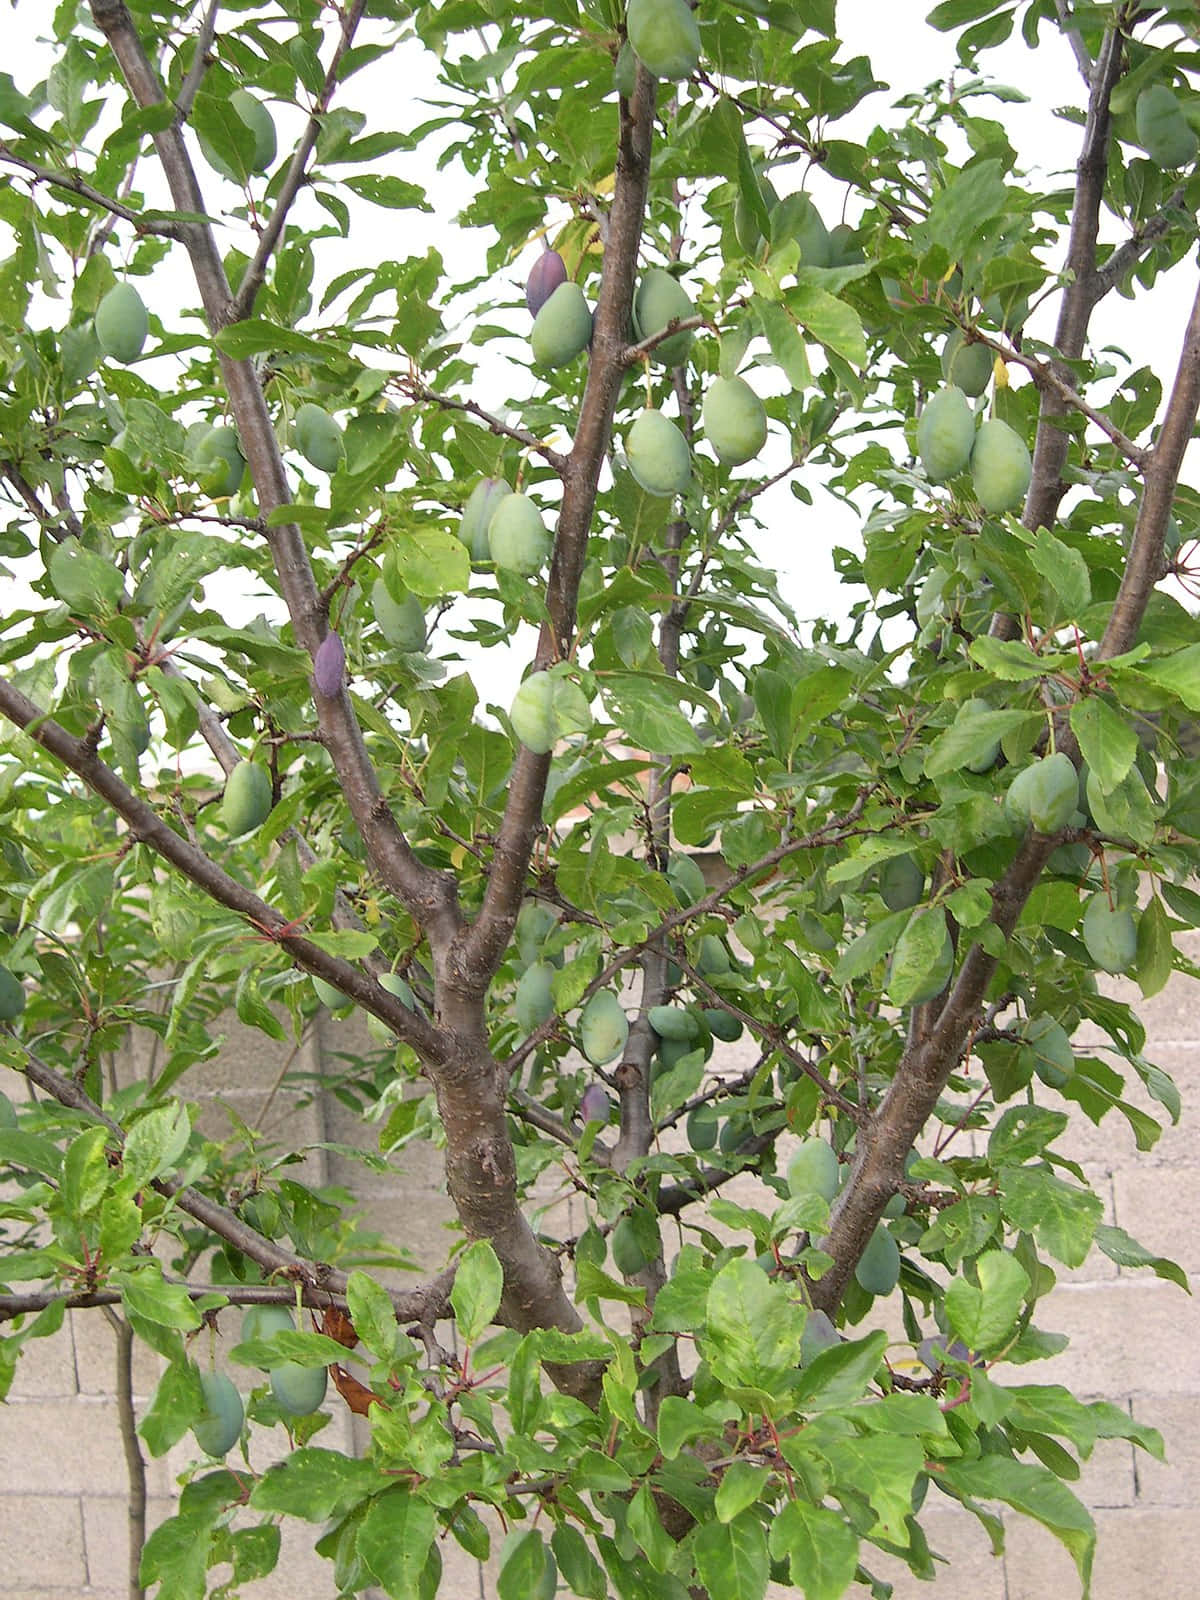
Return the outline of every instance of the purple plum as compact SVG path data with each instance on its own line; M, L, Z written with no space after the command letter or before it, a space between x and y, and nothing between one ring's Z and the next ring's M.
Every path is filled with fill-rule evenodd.
M610 1109L610 1102L608 1096L602 1086L593 1082L585 1091L580 1104L580 1116L585 1124L589 1122L607 1123Z
M314 658L313 680L317 691L326 698L336 697L343 687L345 664L345 650L339 635L331 629L321 643Z
M558 252L547 247L535 263L530 273L526 290L526 300L529 311L535 318L541 308L557 288L567 281L567 270L564 260Z

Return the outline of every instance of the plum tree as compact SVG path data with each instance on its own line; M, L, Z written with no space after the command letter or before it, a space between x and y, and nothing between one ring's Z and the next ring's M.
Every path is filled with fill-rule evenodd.
M1071 1485L1099 1435L1161 1448L1151 1428L1040 1378L1052 1275L1097 1250L1179 1282L1179 1268L1113 1226L1068 1142L1075 1122L1127 1117L1145 1149L1176 1100L1128 997L1162 989L1200 917L1200 767L1186 734L1200 704L1193 610L1200 495L1181 477L1200 402L1195 308L1168 358L1141 343L1196 243L1196 70L1189 8L970 0L933 9L965 71L885 106L876 70L824 4L585 0L578 6L87 3L35 10L45 54L1 90L0 499L14 598L1 617L0 1162L7 1164L0 1277L0 1388L33 1342L107 1312L162 1373L148 1402L121 1387L126 1454L230 1449L249 1428L246 1462L187 1464L177 1509L147 1539L128 1587L199 1600L271 1569L284 1516L313 1528L339 1594L456 1592L450 1552L498 1560L500 1595L837 1596L880 1584L877 1557L932 1573L927 1494L999 1528L997 1507L1043 1521L1088 1578L1095 1529ZM290 1053L324 1032L333 1013L339 1146L374 1170L424 1143L442 1163L457 1229L414 1273L405 1216L368 1233L349 1188L309 1180L289 1128L270 1138L242 1097L224 1129L195 1116L198 1075L223 1052L229 1015ZM1025 94L1019 69L992 85L987 53L1017 22L1081 69L1054 84L1062 151L1026 150L984 92ZM436 81L410 103L394 91L413 51ZM813 574L845 580L845 605L818 619ZM270 1097L318 1092L290 1066ZM356 1414L362 1460L328 1419Z

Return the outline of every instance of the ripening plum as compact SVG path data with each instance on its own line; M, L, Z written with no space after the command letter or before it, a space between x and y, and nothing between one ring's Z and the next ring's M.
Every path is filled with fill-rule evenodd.
M723 465L737 466L752 460L762 449L767 437L767 416L762 402L744 378L735 377L717 377L709 386L702 403L702 424L705 435Z

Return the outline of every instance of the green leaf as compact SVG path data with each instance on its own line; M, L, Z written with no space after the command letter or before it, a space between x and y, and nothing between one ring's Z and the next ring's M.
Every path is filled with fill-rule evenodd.
M752 296L751 304L767 340L773 357L794 390L803 391L812 385L813 379L805 344L792 318L783 306L761 296Z
M541 1532L535 1528L512 1530L505 1539L497 1582L498 1600L531 1600L542 1593L542 1585L547 1566L548 1554Z
M831 1439L822 1444L822 1450L832 1465L838 1480L851 1486L869 1501L888 1537L898 1542L904 1538L905 1523L912 1509L913 1487L925 1464L925 1448L919 1439L888 1433Z
M1079 743L1082 756L1102 793L1108 794L1120 784L1132 767L1138 748L1137 736L1130 722L1101 698L1093 695L1072 705L1070 716L1071 727Z
M160 1594L175 1600L203 1600L207 1592L207 1572L213 1533L213 1521L209 1518L174 1516L166 1520L151 1532L142 1549L138 1578L143 1585L162 1584Z
M707 1299L707 1333L702 1345L711 1363L718 1367L727 1383L743 1384L770 1392L786 1372L798 1365L804 1314L756 1263L739 1258L722 1267L713 1280Z
M467 590L470 582L470 556L462 541L443 527L428 524L415 528L401 528L388 549L387 570L395 575L406 589L419 597L438 599Z
M911 910L900 910L886 915L853 940L843 953L834 969L833 982L840 986L848 983L868 972L879 963L886 959L894 948L899 934L912 916Z
M1103 1204L1097 1195L1069 1184L1044 1167L1005 1168L1002 1180L1002 1206L1007 1217L1017 1228L1031 1233L1057 1259L1072 1267L1081 1266L1086 1257L1103 1211Z
M769 1579L769 1563L766 1535L761 1522L750 1512L744 1512L730 1523L712 1522L699 1528L694 1545L696 1569L702 1583L711 1595L736 1596L738 1600L763 1600Z
M373 1462L350 1458L340 1453L322 1448L305 1447L294 1451L282 1461L270 1466L254 1486L250 1498L250 1507L264 1513L294 1516L316 1523L345 1514L371 1494L379 1485L378 1468Z
M603 696L613 718L624 734L626 741L645 751L663 755L683 755L701 752L704 748L696 731L678 706L676 689L654 675L646 674L606 675L601 687Z
M725 1471L717 1490L714 1503L715 1512L720 1521L730 1522L739 1514L757 1502L770 1481L770 1472L766 1469L745 1461L735 1461Z
M323 362L336 351L336 344L324 343L263 317L244 319L221 329L215 336L214 341L222 352L237 360L279 353L284 353L310 357Z
M77 538L69 537L52 547L47 570L53 592L74 612L84 617L106 618L113 615L124 592L124 578L121 570L108 560L81 545Z
M858 1538L843 1517L831 1510L812 1505L800 1498L785 1501L772 1520L769 1537L769 1552L774 1559L788 1559L792 1584L803 1589L806 1600L839 1600L854 1580L858 1561Z
M1200 712L1200 644L1194 644L1141 666L1138 672L1171 694L1190 711Z
M460 1336L467 1345L475 1344L495 1317L503 1291L503 1270L491 1244L483 1239L474 1241L458 1259L455 1279L450 1298Z
M1022 682L1042 675L1054 669L1055 659L1046 660L1036 654L1029 646L1018 640L1005 640L985 636L974 639L967 652L979 666L992 677L1004 681Z
M660 1406L658 1424L659 1444L665 1458L674 1460L686 1445L695 1439L720 1432L721 1424L708 1415L696 1402L677 1396L665 1396Z
M960 707L954 722L935 739L925 759L925 774L932 779L962 770L973 760L981 760L996 742L1009 736L1024 736L1042 717L1024 711L998 710L976 712Z
M861 1339L841 1342L822 1351L804 1368L793 1396L797 1410L813 1413L844 1407L860 1399L878 1372L888 1340L885 1332L878 1330Z
M1000 160L990 159L977 162L956 175L934 198L928 217L917 229L923 244L940 244L950 261L959 259L987 222L1001 213L1007 201Z
M1157 1277L1173 1282L1190 1294L1191 1290L1187 1275L1181 1266L1168 1258L1157 1255L1142 1245L1121 1227L1102 1223L1097 1226L1095 1233L1095 1243L1103 1253L1120 1266L1152 1269Z
M1012 1332L1030 1286L1028 1275L1013 1256L1004 1250L988 1250L976 1260L975 1267L978 1285L962 1277L955 1278L946 1289L945 1308L951 1328L972 1352L990 1354L1002 1345Z
M1175 954L1170 925L1161 900L1153 894L1138 920L1137 939L1136 977L1144 997L1148 998L1162 990L1167 983L1174 968Z
M148 1112L134 1123L126 1136L122 1152L122 1174L132 1189L140 1189L176 1164L187 1144L192 1129L186 1107L178 1102Z
M1027 539L1031 563L1046 581L1052 613L1059 621L1068 621L1080 617L1091 601L1091 586L1087 563L1079 551L1065 544L1043 527Z
M427 202L424 189L417 185L392 175L380 174L365 174L349 177L345 180L347 188L375 205L391 209L415 209L429 213L433 209Z
M205 1404L198 1370L190 1361L169 1362L160 1378L150 1405L141 1418L138 1429L153 1457L162 1456L184 1436L192 1425L204 1412Z
M941 1482L947 1489L965 1499L998 1500L1037 1520L1059 1539L1071 1554L1086 1592L1089 1586L1095 1545L1095 1528L1090 1513L1060 1479L1045 1468L993 1455L985 1455L973 1461L944 1462Z
M396 1486L373 1499L359 1526L355 1546L358 1555L374 1579L392 1600L427 1600L427 1590L423 1579L437 1533L437 1521L433 1506L405 1487Z
M401 1336L393 1304L385 1289L361 1270L355 1270L348 1276L346 1293L349 1313L359 1340L380 1361L393 1362L400 1347Z
M582 1534L571 1523L560 1523L551 1534L551 1546L560 1572L571 1592L582 1600L608 1600L608 1587L603 1570L587 1546Z
M165 1281L159 1264L156 1260L153 1264L114 1273L112 1277L113 1286L120 1289L124 1305L130 1314L164 1327L188 1331L201 1327L202 1318L184 1285Z
M867 357L866 337L859 316L847 303L812 285L800 284L787 292L788 309L799 323L818 341L856 367L866 366Z

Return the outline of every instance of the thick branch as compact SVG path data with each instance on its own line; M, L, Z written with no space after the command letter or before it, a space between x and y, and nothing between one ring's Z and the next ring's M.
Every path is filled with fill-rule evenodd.
M1175 378L1162 425L1147 468L1132 544L1118 594L1098 653L1100 659L1108 659L1132 648L1152 589L1161 576L1165 533L1184 454L1194 431L1200 399L1200 287L1192 307Z
M256 924L280 944L297 965L329 982L383 1021L430 1063L446 1060L453 1042L353 965L327 953L291 928L287 919L219 867L212 859L169 826L147 802L133 792L96 754L87 740L72 736L11 684L0 680L0 711L73 772L126 822L133 834L219 903Z
M453 879L423 865L415 858L382 795L346 688L335 695L319 698L317 709L321 732L348 804L377 873L421 925L449 937L459 926ZM286 473L259 379L250 360L235 361L218 351L222 374L261 509L265 516L291 502ZM314 657L328 627L302 535L294 523L269 529L267 536L297 641ZM113 50L136 104L143 109L163 102L162 90L124 0L91 0L94 18ZM189 223L180 227L210 328L215 335L235 320L236 310L212 228L206 223ZM177 209L187 213L204 215L204 202L179 126L173 125L155 134L154 142Z
M623 374L638 250L648 190L655 98L655 81L639 67L635 94L621 118L616 167L616 180L587 377L573 448L566 464L563 496L547 591L548 619L541 628L534 665L541 670L567 657L573 639L578 592L585 560L599 476L611 435L612 422ZM541 811L550 761L519 744L485 897L476 921L462 940L458 963L465 983L480 987L495 970L506 948L520 903L531 853L541 824Z

